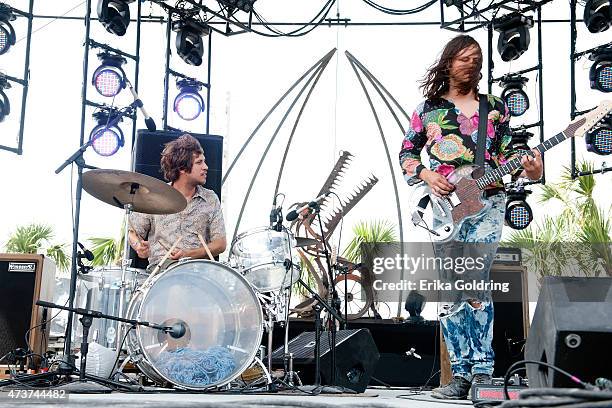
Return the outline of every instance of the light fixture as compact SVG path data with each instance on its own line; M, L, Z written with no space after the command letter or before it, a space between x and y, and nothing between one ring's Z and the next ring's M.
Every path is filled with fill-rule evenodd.
M612 125L609 119L606 119L600 126L588 132L587 133L585 138L587 151L595 153L599 155L610 155L612 152Z
M0 3L0 55L5 54L16 41L15 32L10 22L16 18L12 11L11 7L3 3Z
M229 7L238 9L245 12L251 12L253 9L253 4L254 4L256 0L219 0L219 3L224 4Z
M528 144L529 140L534 134L525 130L520 130L516 131L511 131L511 150L518 151L522 151L523 155L526 152L531 150Z
M497 47L498 51L503 61L507 62L517 59L528 49L530 41L529 29L534 25L533 18L519 13L512 13L497 19L494 23L494 29L500 32Z
M527 95L523 90L523 88L528 79L520 76L513 76L502 80L500 84L504 89L501 95L501 97L508 107L510 115L514 117L523 115L529 108L529 100Z
M9 100L7 96L4 92L4 89L7 89L11 87L10 84L6 78L0 74L0 122L4 121L5 117L9 115L10 111L10 104Z
M123 133L119 127L111 123L118 113L115 108L101 110L93 114L94 119L96 120L97 124L91 132L90 135L89 140L95 152L99 155L107 157L116 153L120 148L124 146L124 137Z
M585 4L583 20L588 30L592 33L597 33L605 31L609 28L612 23L611 6L611 0L587 0Z
M130 22L130 17L129 4L136 0L99 0L97 10L99 20L108 32L120 36L124 35Z
M186 79L177 81L177 87L180 91L174 101L174 111L184 120L190 121L196 119L205 109L205 104L203 99L199 92L202 88L202 84L197 81Z
M523 186L519 185L508 192L505 216L506 224L513 229L520 230L525 229L530 224L533 219L533 214L530 206L526 201L527 195L532 192L528 190L525 190Z
M115 97L120 91L126 87L126 75L121 66L126 63L125 58L117 55L106 52L98 54L98 56L102 63L95 71L92 77L92 83L96 89L102 96L109 97Z
M202 37L210 33L209 27L200 22L193 20L181 20L174 24L174 29L177 31L176 42L177 53L185 62L191 65L198 66L202 65L202 59L204 52L204 45Z
M594 62L590 69L589 73L590 87L596 90L607 93L612 92L612 49L607 48L592 52L589 56L589 59L593 60Z

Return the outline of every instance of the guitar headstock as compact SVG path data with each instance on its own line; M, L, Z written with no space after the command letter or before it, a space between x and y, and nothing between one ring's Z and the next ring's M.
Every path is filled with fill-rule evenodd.
M580 116L570 123L563 133L568 137L582 136L591 130L596 126L607 116L612 112L612 101L604 100L596 108L591 111Z

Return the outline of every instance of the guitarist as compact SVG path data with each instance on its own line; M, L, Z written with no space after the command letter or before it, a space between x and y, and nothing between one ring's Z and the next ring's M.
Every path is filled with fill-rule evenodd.
M479 100L478 85L482 76L481 72L483 58L480 46L471 36L459 35L446 44L438 61L429 68L420 85L426 99L413 112L410 126L404 139L399 157L404 176L410 186L424 180L437 197L449 194L455 187L445 178L458 166L474 163L477 148L479 121ZM494 360L492 345L493 329L493 307L489 294L480 298L456 302L449 307L446 315L440 320L451 363L453 378L451 382L432 391L432 397L444 399L466 399L472 383L491 383ZM501 237L505 213L505 194L502 183L491 184L485 191L485 196L492 204L489 210L478 217L465 221L456 239L461 242L494 244L485 271L487 280L497 244ZM500 98L487 94L488 105L487 129L484 157L485 169L494 169L511 159L517 152L511 150L508 108ZM538 151L534 149L534 158L526 155L521 159L524 175L533 180L539 179L542 174L542 160ZM422 164L420 154L424 147L429 155L429 169Z

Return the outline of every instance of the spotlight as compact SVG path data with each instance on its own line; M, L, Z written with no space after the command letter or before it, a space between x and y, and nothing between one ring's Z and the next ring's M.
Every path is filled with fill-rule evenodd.
M201 82L184 79L177 82L177 87L180 91L174 101L174 111L184 120L190 121L195 119L205 110L205 104L203 99L199 92L202 88Z
M11 8L7 4L0 3L0 55L6 53L12 45L14 45L16 41L15 32L10 22L16 19L15 15L13 13Z
M227 6L232 8L236 8L245 12L249 12L253 10L253 4L254 4L256 0L219 0L219 4L220 3L227 5Z
M103 62L95 71L92 77L92 83L101 95L107 97L115 97L120 91L126 87L126 76L121 66L127 62L123 57L105 52L98 54L98 58Z
M526 152L531 150L528 144L528 142L534 134L525 130L521 130L519 131L512 131L511 134L512 139L511 140L511 150L514 150Z
M89 140L95 152L102 156L108 157L116 153L120 148L124 146L124 136L120 128L115 125L108 126L109 122L116 117L117 113L116 109L108 109L97 112L92 115L97 122L99 124L91 131Z
M584 15L583 19L588 29L592 33L597 33L605 31L609 28L612 23L612 16L610 13L611 9L610 4L610 0L587 0L585 4Z
M130 22L130 17L129 4L135 0L99 0L97 9L99 20L108 32L112 33L119 36L123 36L126 32L128 26Z
M5 93L4 94L4 89L7 89L11 87L9 82L4 76L0 75L0 122L4 121L5 117L9 115L10 111L10 105L9 100Z
M608 155L612 153L612 125L609 120L605 120L600 126L588 132L587 133L585 138L587 149L587 151L595 153L599 155Z
M590 85L592 89L598 90L605 93L612 92L612 49L607 48L602 50L593 52L588 58L594 61L594 62L590 69L589 74Z
M207 26L202 23L192 20L183 20L176 23L174 28L177 32L176 43L177 52L182 59L188 64L198 66L202 65L202 57L204 53L204 46L202 37L209 34L210 30Z
M517 59L528 49L530 41L529 29L534 25L533 18L516 13L512 13L499 19L494 22L494 29L500 32L497 47L503 61L507 62Z
M506 206L505 219L507 225L513 229L520 230L525 228L530 224L533 219L533 214L530 206L526 201L527 195L532 193L521 185L509 191Z
M501 97L507 105L511 116L522 116L529 108L529 100L527 95L523 90L523 88L528 79L520 76L515 76L501 81L500 85L504 87Z

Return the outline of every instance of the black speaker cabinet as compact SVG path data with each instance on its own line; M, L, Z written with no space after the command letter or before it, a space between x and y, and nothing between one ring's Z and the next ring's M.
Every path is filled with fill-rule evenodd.
M146 130L138 130L134 150L134 171L164 180L160 165L161 153L165 145L181 136L185 132L163 131L157 131L153 132ZM207 179L205 185L205 187L214 191L221 200L222 163L223 155L223 138L220 136L189 133L199 141L204 151L205 161L208 167Z
M35 254L0 254L0 357L18 348L29 348L37 354L45 354L50 325L33 329L29 336L29 345L25 345L25 335L27 330L42 323L45 318L43 308L34 304L38 300L53 301L53 296L55 272L55 264L48 258ZM49 319L52 311L48 310L47 314Z
M368 329L355 329L353 330L339 330L336 334L336 376L335 385L351 389L360 393L365 391L379 359L379 352ZM294 371L299 371L300 378L304 384L314 384L315 352L315 332L304 332L289 342L289 353L293 353L294 359ZM330 348L331 336L329 332L322 332L320 339L320 371L322 384L331 384L331 357ZM284 346L273 351L272 358L275 365L283 365Z
M592 382L599 377L612 378L612 354L609 349L612 342L612 278L568 277L546 277L543 282L526 345L526 358L555 365L585 381ZM575 383L565 376L546 367L528 363L527 370L530 387L576 387Z

